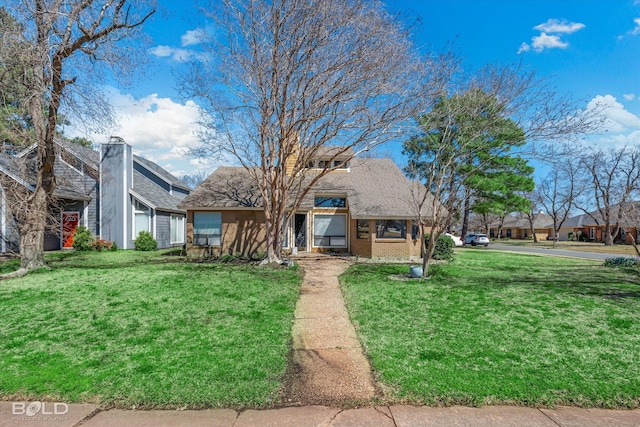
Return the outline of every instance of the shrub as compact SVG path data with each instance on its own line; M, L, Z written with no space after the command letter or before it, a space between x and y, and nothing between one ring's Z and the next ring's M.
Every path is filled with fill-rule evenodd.
M454 254L453 247L454 249L454 243L452 239L448 236L440 235L435 244L435 249L433 255L433 259L438 260L444 260L448 261L452 259ZM425 234L425 239L427 239L427 246L430 236Z
M114 245L116 245L116 249L117 249L117 245L113 242L106 240L102 239L98 239L90 243L90 245L93 250L100 251L107 250L111 251Z
M134 241L135 250L144 251L153 251L157 249L157 242L149 231L141 231L138 236Z
M640 258L618 257L614 258L607 258L604 262L604 266L610 267L629 268L636 268L640 267Z
M72 247L77 251L89 251L93 249L92 245L95 240L95 238L89 229L83 226L78 226L74 234L73 239Z

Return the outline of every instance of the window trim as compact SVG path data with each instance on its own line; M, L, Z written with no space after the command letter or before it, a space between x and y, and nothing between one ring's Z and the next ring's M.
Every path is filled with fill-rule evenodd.
M136 198L134 196L132 210L133 222L131 230L132 232L132 240L136 240L140 232L136 233L136 214L146 214L147 218L147 230L140 230L145 231L152 232L152 207L148 206ZM139 209L137 205L141 205L147 209L146 211Z
M340 249L348 248L349 240L348 242L349 230L349 223L348 218L346 213L336 213L332 214L322 213L313 213L313 233L311 237L312 241L311 242L313 248ZM345 236L344 234L345 244L343 245L332 245L326 246L320 245L316 245L316 224L315 220L317 216L323 216L327 217L332 216L341 216L345 217ZM340 236L332 236L335 237L342 237Z
M193 211L193 224L192 222L193 229L192 236L193 234L193 246L202 247L222 247L223 239L222 241L223 231L223 220L221 211ZM219 244L201 245L196 243L196 216L199 214L218 214L220 217L220 235L212 234L210 236L219 236Z
M346 209L347 207L347 197L343 195L314 195L314 209ZM336 199L340 199L344 200L344 206L320 206L316 204L317 199L329 199L327 200Z
M387 241L406 241L407 239L407 220L384 219L377 219L375 224L376 240ZM379 236L377 232L378 231L378 227L377 223L380 221L401 221L405 224L404 231L404 237L389 237Z
M170 244L184 244L185 242L185 230L186 218L184 215L172 214L170 216ZM174 231L173 222L174 218L180 220L181 226L180 231L181 229L181 235L182 239L180 240L174 241L173 238L173 229Z
M369 240L371 236L370 227L370 220L368 219L357 219L356 222L356 238L362 240ZM361 221L366 223L366 237L362 237L360 231L360 223Z

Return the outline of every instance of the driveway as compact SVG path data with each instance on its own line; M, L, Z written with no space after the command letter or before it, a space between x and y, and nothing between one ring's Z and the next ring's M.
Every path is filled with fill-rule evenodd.
M605 260L609 258L622 257L631 257L630 255L624 254L618 254L586 252L561 249L557 248L540 248L530 247L514 246L495 243L491 243L487 248L498 250L513 252L520 252L554 256L578 258L596 260Z

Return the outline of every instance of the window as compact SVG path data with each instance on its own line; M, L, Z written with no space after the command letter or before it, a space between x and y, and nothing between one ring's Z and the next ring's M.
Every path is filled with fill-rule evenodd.
M328 208L346 208L346 197L315 197L314 204L315 207Z
M141 231L150 231L150 209L145 205L134 199L134 234L133 238L136 239Z
M171 243L184 243L185 217L180 215L171 215L170 226L171 239Z
M194 212L193 229L194 227L194 245L199 246L221 246L221 232L222 220L220 212Z
M307 165L307 168L311 169L315 168L315 162L313 161L309 161Z
M412 222L412 225L411 236L413 240L417 240L418 239L420 234L420 230L418 224L413 224Z
M512 236L512 228L511 230L510 228L506 230L506 236L507 238L511 238Z
M621 228L620 229L620 237L622 242L626 242L626 233L625 229Z
M314 246L319 247L347 247L346 232L346 215L314 215Z
M402 220L376 220L376 238L389 239L406 239L406 221Z
M357 220L357 238L360 239L368 239L370 235L369 230L369 220L359 220L361 219Z
M329 161L321 160L319 161L318 162L318 168L323 169L329 166L330 165Z
M590 228L589 237L590 240L595 240L595 228Z
M334 168L343 169L345 169L349 167L349 163L348 161L338 160L334 160L333 165Z

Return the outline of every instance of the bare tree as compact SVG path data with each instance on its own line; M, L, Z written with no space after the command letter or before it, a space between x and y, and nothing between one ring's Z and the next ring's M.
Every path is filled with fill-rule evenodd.
M640 236L640 202L636 201L631 201L619 207L622 212L621 223L623 228L621 228L621 235L623 230L625 231L624 236L628 236L628 239L631 243L638 257L640 257L640 248L638 240Z
M559 231L563 224L575 207L575 202L581 194L584 188L579 181L579 167L578 162L571 157L567 156L559 159L552 167L551 172L539 182L535 192L536 198L545 211L551 216L553 223L553 239L555 247L559 238Z
M586 171L587 177L591 187L585 194L578 207L593 219L600 228L604 228L604 243L608 246L613 245L614 237L619 233L624 212L623 206L640 194L640 147L624 147L619 149L601 150L590 150L580 157L580 164ZM595 204L595 210L591 209Z
M18 25L3 29L0 50L0 61L14 70L20 70L21 85L25 90L25 98L20 101L26 108L32 122L33 140L37 143L36 178L28 200L28 210L20 231L21 268L29 270L44 266L44 236L47 214L56 185L54 170L55 155L54 138L61 110L66 108L66 117L70 119L72 111L90 119L110 117L108 103L103 102L91 85L82 85L83 80L88 81L94 80L99 67L95 67L97 62L103 61L110 71L114 71L137 55L131 55L130 39L139 32L140 27L155 11L145 2L131 2L127 0L9 0L8 7ZM76 108L80 105L91 108ZM125 38L128 43L121 43ZM74 91L74 86L81 89Z
M191 97L199 98L206 111L203 124L208 130L201 135L204 144L197 154L201 156L230 155L247 170L260 189L266 225L267 255L265 262L279 263L284 237L282 225L318 180L337 166L333 160L357 155L402 134L403 125L416 113L416 101L424 87L425 64L416 54L402 25L385 10L381 1L349 0L225 0L213 3L206 14L216 21L219 32L203 45L210 61L196 64L183 79L184 93ZM307 165L320 153L329 153L330 158L321 169L308 172Z

